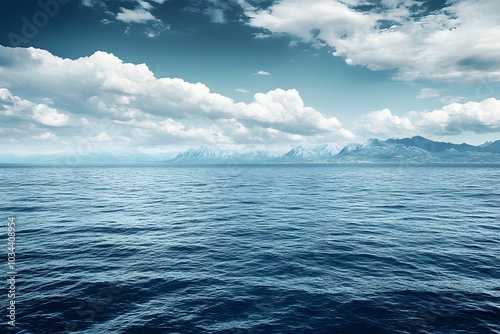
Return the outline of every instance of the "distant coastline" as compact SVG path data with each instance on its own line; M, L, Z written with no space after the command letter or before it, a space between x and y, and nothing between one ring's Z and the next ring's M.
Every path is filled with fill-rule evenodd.
M409 163L413 164L432 163L500 163L500 140L477 146L466 144L457 144L433 141L419 136L410 138L381 140L377 139L371 139L362 144L351 144L344 146L329 144L312 147L299 146L292 149L284 154L280 155L265 151L238 152L207 146L189 149L174 156L139 154L115 154L111 152L98 152L79 155L71 154L34 155L22 157L14 155L0 155L0 163L52 163L74 165L89 163L157 163L180 164L286 164L319 163Z

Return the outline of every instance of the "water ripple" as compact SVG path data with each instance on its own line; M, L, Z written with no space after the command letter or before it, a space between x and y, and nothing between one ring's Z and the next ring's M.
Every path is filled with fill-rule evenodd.
M500 168L475 166L397 166L338 166L334 165L254 166L92 166L70 167L16 165L12 167L2 166L0 176L0 211L4 217L17 216L19 333L364 333L500 333L500 238Z

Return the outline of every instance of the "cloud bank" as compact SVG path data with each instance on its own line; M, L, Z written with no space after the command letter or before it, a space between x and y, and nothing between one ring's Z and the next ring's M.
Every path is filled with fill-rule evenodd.
M269 149L277 151L304 144L345 143L373 136L394 137L416 135L459 135L466 132L482 133L500 133L500 101L492 98L478 102L452 103L434 111L412 111L397 116L387 108L358 116L354 130L345 129L336 117L327 116L306 105L296 89L279 89L254 94L252 102L244 103L213 92L204 83L191 83L179 78L156 78L146 65L125 63L113 54L101 52L77 59L63 59L44 50L32 48L7 48L0 45L0 146L10 148L17 147L48 148L61 151L86 143L97 149L139 149L172 151L205 144L232 149ZM428 96L437 92L424 91Z
M297 143L343 141L353 139L353 134L344 128L335 117L328 117L305 105L298 91L277 89L264 93L256 93L251 103L237 102L225 96L212 92L203 83L190 83L178 78L156 78L146 65L125 63L112 54L101 52L74 60L57 57L47 51L33 48L12 48L0 47L0 64L9 64L0 66L0 109L1 127L18 129L9 139L20 142L33 138L52 141L57 138L63 143L70 143L80 140L92 129L99 129L102 123L110 124L109 129L102 129L90 136L96 141L125 146L165 147L171 145L191 145L210 144L229 147L237 147L277 145L292 145Z
M438 110L421 112L413 111L409 112L402 116L393 115L389 109L374 111L361 117L357 125L357 131L373 135L395 136L400 135L430 134L439 135L457 135L467 132L471 132L479 134L500 132L500 101L494 98L490 98L480 102L454 103L449 104Z
M312 0L308 1L296 0L281 0L265 8L255 7L244 1L240 2L251 26L276 34L289 34L317 47L327 46L334 49L333 55L344 58L347 64L365 66L372 70L396 70L395 78L408 81L421 79L450 82L481 82L500 81L500 2L496 0L450 0L440 9L428 11L426 1L406 0Z

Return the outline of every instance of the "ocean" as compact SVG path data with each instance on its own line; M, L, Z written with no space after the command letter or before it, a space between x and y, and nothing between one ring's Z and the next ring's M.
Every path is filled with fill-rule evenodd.
M2 333L361 333L500 333L500 165L381 165L359 164L178 166L157 164L133 165L0 165L0 207L4 255L4 277L7 278L7 225L9 217L15 217L16 239L15 328L8 325L8 284L2 293Z

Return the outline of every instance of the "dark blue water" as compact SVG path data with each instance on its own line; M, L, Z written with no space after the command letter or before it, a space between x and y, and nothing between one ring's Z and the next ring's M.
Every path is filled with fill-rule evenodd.
M4 238L9 214L17 217L17 333L446 333L500 333L500 166L379 166L359 165L185 166L0 166L0 206ZM7 329L5 310L1 331ZM1 306L8 306L4 295Z

